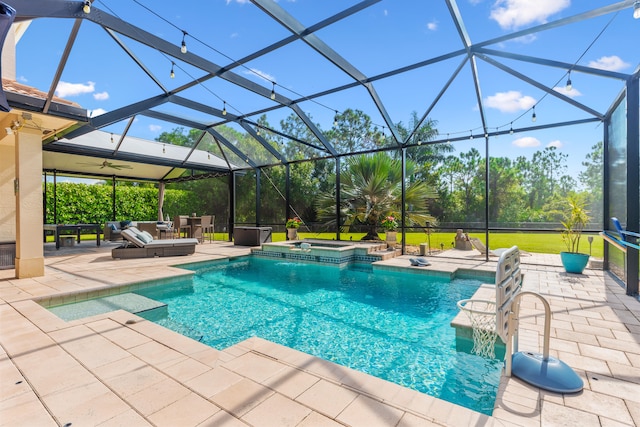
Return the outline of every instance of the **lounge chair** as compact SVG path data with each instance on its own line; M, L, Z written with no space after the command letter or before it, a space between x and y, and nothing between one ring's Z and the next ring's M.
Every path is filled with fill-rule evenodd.
M154 240L150 233L140 231L134 227L130 227L122 231L122 236L126 241L125 245L112 249L112 257L125 259L134 258L140 258L187 255L195 253L195 245L198 244L198 240L193 238Z
M475 237L469 237L469 240L474 248L480 252L484 256L487 252L487 247L483 244L481 240ZM492 250L488 250L490 256L500 257L502 254L510 248L500 248ZM530 256L531 254L527 252L520 251L520 256Z
M412 266L416 266L421 267L430 266L431 264L429 261L422 257L418 257L420 258L411 258L409 259Z
M605 230L605 231L599 233L606 241L615 246L622 251L626 253L627 247L632 247L640 250L640 245L635 244L628 241L626 236L630 236L637 239L640 238L640 234L624 230L620 222L617 217L612 217L611 220L617 233L612 233Z

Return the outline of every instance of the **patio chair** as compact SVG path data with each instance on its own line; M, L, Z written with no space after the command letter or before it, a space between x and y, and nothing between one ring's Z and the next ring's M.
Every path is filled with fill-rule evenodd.
M626 253L629 246L633 248L640 249L640 245L629 242L626 236L630 236L637 239L640 238L640 234L624 230L618 218L614 217L610 217L616 231L616 233L612 233L605 230L605 231L599 233L605 240L619 249L623 252Z
M619 235L619 240L624 241L626 241L624 230L618 218L616 217L611 217L611 220L615 228Z
M208 238L210 242L214 240L214 216L210 215L204 215L201 217L202 239L203 243L206 237L208 233Z
M174 217L173 225L174 227L174 233L176 233L176 237L180 239L183 229L185 233L185 237L189 237L191 234L191 227L188 223L187 216L179 215Z
M188 255L195 253L195 247L198 243L197 239L190 238L180 239L176 239L154 240L150 233L141 231L134 227L130 227L122 231L122 235L126 242L124 246L112 249L112 258L122 258L120 259L159 257L170 256Z
M487 255L487 248L481 240L476 237L469 237L469 240L474 248L483 255ZM489 256L495 256L499 257L505 251L510 248L499 248L497 249L489 249Z

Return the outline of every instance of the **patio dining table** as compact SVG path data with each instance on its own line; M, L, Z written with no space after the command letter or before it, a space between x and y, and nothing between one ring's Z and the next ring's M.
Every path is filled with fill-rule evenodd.
M201 243L202 239L202 217L196 216L187 217L187 223L190 227L188 237L198 239Z
M56 249L60 249L60 240L61 232L69 231L73 231L76 236L77 243L80 244L80 237L83 231L88 231L96 234L96 245L100 246L102 226L99 224L43 224L44 231L50 231L54 232ZM44 240L46 243L46 233L44 233Z

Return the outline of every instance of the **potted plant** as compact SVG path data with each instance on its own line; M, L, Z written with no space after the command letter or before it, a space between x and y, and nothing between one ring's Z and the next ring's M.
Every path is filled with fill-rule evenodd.
M568 250L560 253L561 259L566 272L571 273L581 274L585 268L589 260L589 254L579 253L579 248L582 231L590 219L589 213L586 209L586 203L584 199L576 194L572 194L567 197L567 208L563 215L565 219L561 222L564 228L562 232L562 238Z
M397 234L396 229L398 226L398 222L393 216L389 215L382 219L381 224L382 228L386 231L385 240L389 246L394 247L396 243L397 239Z
M286 221L287 235L287 239L290 240L295 240L298 238L297 234L297 230L300 226L302 222L301 218L296 217L292 218L291 218Z

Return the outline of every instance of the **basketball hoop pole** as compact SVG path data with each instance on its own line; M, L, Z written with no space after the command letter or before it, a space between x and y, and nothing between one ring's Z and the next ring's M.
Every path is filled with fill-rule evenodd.
M550 325L551 315L550 305L546 299L537 293L529 291L521 291L514 296L512 301L508 319L508 338L506 344L506 348L505 373L507 377L511 377L512 365L512 355L518 351L519 310L520 308L520 298L525 295L531 295L537 297L543 303L545 310L545 317L543 343L543 350L542 357L545 362L549 360Z

